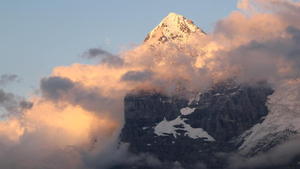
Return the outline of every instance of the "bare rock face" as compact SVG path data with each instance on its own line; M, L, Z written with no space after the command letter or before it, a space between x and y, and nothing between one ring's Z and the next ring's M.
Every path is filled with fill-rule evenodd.
M272 94L272 89L264 85L249 86L245 85L241 85L231 82L224 82L199 95L199 99L190 100L168 97L158 93L149 93L143 92L127 95L124 100L125 108L125 124L120 136L122 142L130 143L129 151L136 154L146 153L151 154L156 157L163 163L171 163L177 161L185 168L193 168L199 163L208 168L226 168L226 163L224 157L219 155L221 153L227 153L235 151L237 147L232 140L259 122L263 116L267 115L267 108L265 104L267 100L268 95Z
M195 102L189 106L197 109L191 114L185 117L192 120L186 120L192 127L197 128L202 128L212 135L212 136L218 140L227 141L231 140L233 138L238 136L250 128L255 124L261 121L261 118L267 115L268 111L267 106L266 108L267 97L272 94L273 91L268 87L264 85L257 85L253 86L245 85L238 85L231 81L227 81L216 85L212 89L205 93L201 94L198 102Z

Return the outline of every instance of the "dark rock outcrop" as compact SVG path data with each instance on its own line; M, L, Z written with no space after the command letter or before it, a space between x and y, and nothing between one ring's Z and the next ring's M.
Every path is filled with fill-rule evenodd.
M237 85L233 82L229 81L229 82L220 83L215 86L210 90L200 95L200 99L198 102L194 102L190 107L194 107L197 109L191 114L186 116L188 124L195 128L202 128L206 131L216 139L224 142L228 141L234 137L238 136L256 124L260 121L262 117L267 115L268 110L266 106L267 98L273 91L268 87L262 84L253 86L245 85Z
M224 154L232 152L236 150L237 146L232 140L256 124L261 121L262 117L266 115L268 111L266 105L268 95L272 94L272 89L265 85L239 85L232 81L228 81L215 85L214 87L200 95L199 99L191 102L185 99L176 97L168 97L162 94L153 92L140 92L129 94L124 98L125 110L125 123L120 136L121 142L130 143L129 151L135 154L148 153L158 158L163 164L168 163L177 162L186 169L193 168L197 165L211 169L216 169L225 168L226 162ZM156 135L154 127L163 120L170 121L178 117L185 118L185 123L189 125L193 128L201 128L216 140L214 141L208 141L202 138L191 138L186 135L185 131L181 130L176 130L179 136L175 137L171 134L167 134L163 136ZM194 108L194 112L187 115L182 115L179 110L185 107ZM131 168L134 166L123 166L123 169ZM146 166L133 167L135 168L147 168ZM183 126L175 126L180 128Z

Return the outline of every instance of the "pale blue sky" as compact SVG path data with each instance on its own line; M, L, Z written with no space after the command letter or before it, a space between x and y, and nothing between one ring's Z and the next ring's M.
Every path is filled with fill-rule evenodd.
M0 74L9 73L17 74L22 78L21 82L10 86L6 89L22 95L26 95L38 87L40 78L49 75L53 67L63 65L69 65L73 63L88 63L78 56L89 48L100 47L113 53L117 53L133 44L137 44L141 42L149 31L159 23L161 19L170 12L179 13L194 21L200 27L208 32L212 30L214 23L218 20L226 16L236 8L237 0L139 0L0 0Z

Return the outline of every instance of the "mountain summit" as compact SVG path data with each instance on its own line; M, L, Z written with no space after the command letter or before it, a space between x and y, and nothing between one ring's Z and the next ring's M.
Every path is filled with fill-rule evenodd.
M181 15L174 13L169 13L160 23L159 25L154 28L151 32L149 32L144 42L149 43L157 43L159 44L168 42L172 42L184 44L190 40L193 35L193 37L197 36L201 37L206 35L204 31L203 31L193 23L193 21L188 19Z
M109 169L300 169L299 139L300 127L299 105L300 91L300 82L293 82L289 81L286 85L280 86L275 89L267 83L261 82L242 83L233 77L213 84L205 90L194 91L195 97L181 97L187 92L183 90L172 95L159 91L138 89L127 93L124 99L124 125L119 136L120 145L127 145L128 151L136 161L118 164ZM197 55L191 49L195 38L202 38L205 44L206 34L191 21L180 15L171 12L161 23L150 32L141 46L146 48L155 64L162 65L166 63L172 65L172 58L178 52L192 58ZM182 59L184 65L188 63Z

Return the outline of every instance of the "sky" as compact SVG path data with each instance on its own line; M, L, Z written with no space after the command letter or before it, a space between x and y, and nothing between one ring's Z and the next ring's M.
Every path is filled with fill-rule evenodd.
M35 91L38 87L41 78L51 74L52 68L61 65L69 65L73 63L88 63L92 62L79 57L84 51L90 48L100 47L113 53L118 53L134 46L142 42L148 32L152 29L170 12L174 12L183 15L192 20L200 27L204 30L208 32L212 30L216 21L230 14L230 12L236 9L237 0L228 0L224 1L214 0L191 0L187 1L175 0L154 0L150 1L132 0L123 1L111 0L107 1L101 0L53 0L49 1L33 0L20 1L16 0L0 0L0 57L2 61L0 63L0 74L17 74L20 78L19 82L6 87L6 90L26 96Z

